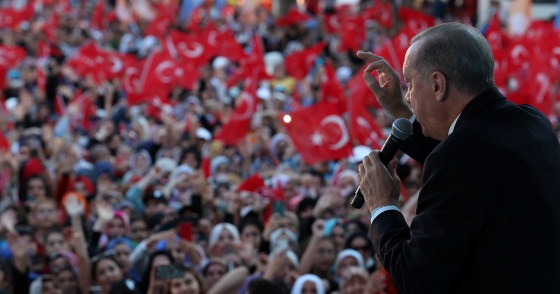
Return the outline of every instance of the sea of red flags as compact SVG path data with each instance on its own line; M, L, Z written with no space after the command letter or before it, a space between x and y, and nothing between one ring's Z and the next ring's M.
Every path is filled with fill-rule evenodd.
M105 80L120 79L129 104L150 103L155 112L165 104L172 103L168 98L176 86L192 90L200 76L199 68L207 64L216 56L223 56L240 65L227 80L227 86L245 84L233 110L216 139L230 145L237 145L250 129L250 123L259 103L256 93L260 81L271 79L265 70L264 49L261 36L255 33L244 49L226 23L218 27L211 21L202 26L198 22L197 9L185 31L176 29L178 10L177 4L162 2L153 6L153 19L144 33L158 39L161 48L150 52L148 56L139 58L132 54L122 54L104 49L92 41L82 45L78 52L65 62L79 77L88 78L100 86ZM381 107L365 83L360 70L344 85L338 80L331 64L325 60L322 72L319 103L307 108L300 107L299 92L293 93L293 112L282 114L280 118L298 149L307 163L346 157L350 155L353 143L379 148L384 138L383 132L366 107ZM560 79L560 35L553 27L552 22L533 21L525 35L512 38L505 33L496 14L485 33L495 56L495 82L506 97L517 104L527 103L535 106L548 115L553 116L552 88ZM394 37L385 39L381 48L374 53L382 56L401 75L405 54L414 35L436 24L436 19L419 11L403 7L395 9L391 2L375 1L374 5L360 12L348 6L339 6L332 12L320 16L326 33L340 35L339 50L355 52L363 47L368 26L372 21L385 28L392 28L398 18L405 23ZM35 1L57 5L57 9L42 23L41 29L47 38L38 43L38 85L42 90L46 88L45 61L49 55L59 55L56 37L59 16L71 10L67 0L30 0L18 9L11 7L0 9L0 27L13 29L34 17ZM285 57L286 71L298 80L305 78L312 69L316 68L318 58L323 56L327 43L320 42ZM108 26L110 22L124 19L122 12L108 10L105 0L96 0L89 27L94 30L100 30ZM5 76L8 70L15 67L27 56L23 48L0 45L0 76ZM276 19L275 27L298 25L315 17L293 7L287 15ZM91 102L85 104L81 124L88 126L88 116L95 113ZM63 99L57 99L56 111L62 114L66 108ZM285 114L291 117L290 123L283 120ZM71 103L76 103L76 96Z

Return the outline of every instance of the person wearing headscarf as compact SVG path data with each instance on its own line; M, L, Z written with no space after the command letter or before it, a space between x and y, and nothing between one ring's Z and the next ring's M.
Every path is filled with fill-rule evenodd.
M364 267L351 266L343 271L340 281L339 287L341 294L360 294L365 293L366 286L369 276L367 271Z
M141 149L131 155L131 157L129 161L130 172L136 173L141 175L145 175L149 170L152 164L152 159L149 153L149 152L144 149Z
M317 276L313 274L306 274L299 277L294 284L290 293L292 294L314 293L319 294L326 294L325 286L322 280Z
M257 172L262 172L267 171L273 169L275 165L272 159L271 159L267 157L259 157L253 161L251 169L251 173L253 174Z
M338 252L342 251L345 247L345 237L344 228L345 226L343 222L338 219L333 218L325 222L324 236L331 238L334 242L336 246L336 251Z
M65 250L61 250L54 253L50 256L49 263L49 268L51 273L55 273L62 269L66 267L70 267L77 276L79 270L79 266L78 257L73 252Z
M339 281L341 276L345 269L353 266L357 266L361 268L365 269L365 265L363 259L363 258L359 252L353 249L345 249L339 253L335 262L335 274L336 272L335 280Z
M230 249L234 250L236 245L240 245L241 243L239 236L239 232L237 228L233 224L227 223L220 223L214 226L210 234L209 241L209 248L211 248L215 245L221 246L225 249Z
M106 247L106 251L112 250L114 252L114 256L124 273L127 273L129 277L135 280L135 281L139 281L140 278L134 270L132 269L132 265L130 259L130 254L134 248L133 244L129 239L122 237L118 237L111 240Z
M212 176L216 176L217 174L224 173L228 173L231 165L231 160L227 157L223 155L220 155L215 157L210 160L211 174Z
M290 137L286 134L282 133L278 133L272 137L269 144L269 150L274 160L281 160L284 152L285 152L286 148L290 143L291 141Z
M340 189L340 194L344 196L348 195L350 192L355 191L358 186L357 178L356 177L357 173L353 170L344 170L339 174L337 183L338 187L336 187Z
M278 244L278 241L283 240L287 240L291 243L290 244L289 248L294 251L298 251L298 238L296 234L290 230L285 228L280 228L273 231L270 235L270 252L274 252Z
M155 161L159 160L161 158L168 158L172 159L175 163L178 163L180 159L180 153L178 149L170 147L161 147L157 152L155 157Z

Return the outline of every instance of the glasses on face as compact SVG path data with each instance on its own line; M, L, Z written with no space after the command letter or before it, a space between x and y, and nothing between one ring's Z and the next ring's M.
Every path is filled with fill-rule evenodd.
M357 251L370 251L370 246L366 245L362 246L353 247L351 248Z

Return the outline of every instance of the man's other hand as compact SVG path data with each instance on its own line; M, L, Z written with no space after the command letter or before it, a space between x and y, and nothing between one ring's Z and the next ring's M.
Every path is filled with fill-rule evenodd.
M374 94L380 104L394 119L403 118L408 119L412 117L412 111L406 102L402 93L401 83L399 75L384 59L369 52L360 51L356 52L358 57L370 63L363 75L365 81L367 85ZM379 83L375 78L371 72L377 71L379 75Z
M361 192L364 196L366 204L371 214L376 208L391 205L396 205L400 194L400 187L401 183L399 178L396 174L396 168L398 163L398 159L394 158L387 167L384 166L379 157L380 150L375 150L365 157L359 167L359 173L357 177Z

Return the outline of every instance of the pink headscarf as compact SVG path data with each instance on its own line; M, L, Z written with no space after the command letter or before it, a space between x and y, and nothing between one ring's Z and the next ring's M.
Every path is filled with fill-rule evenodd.
M114 218L118 218L122 219L125 227L125 234L128 234L130 230L130 220L128 215L124 212L119 210L114 212ZM108 236L108 227L106 227L104 231L104 235Z

